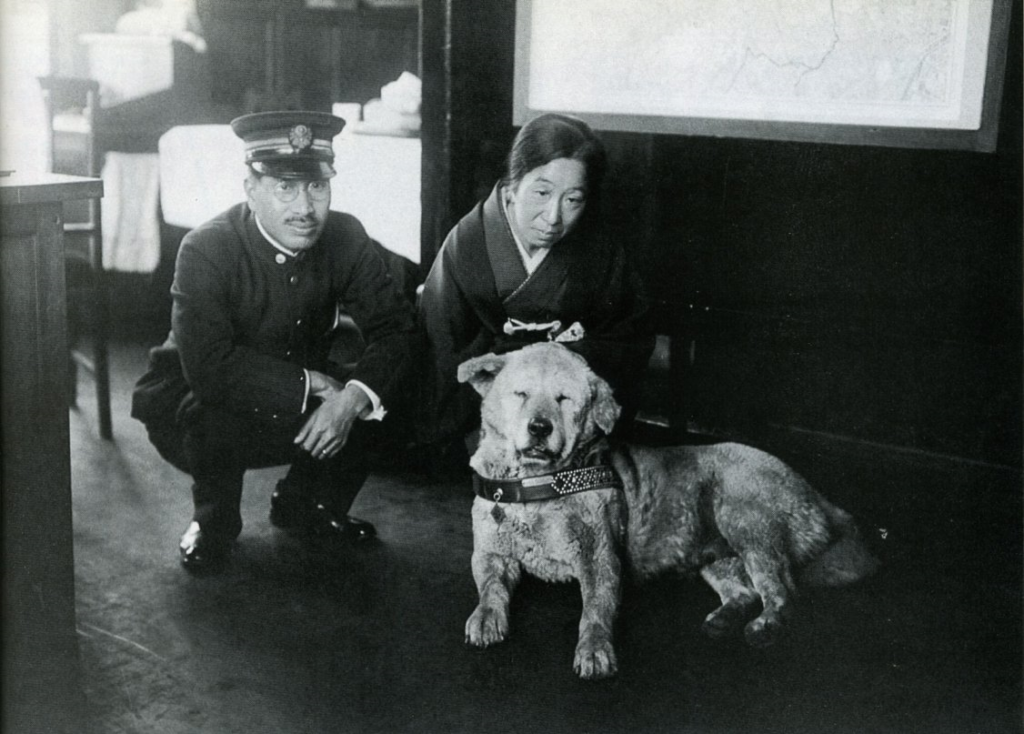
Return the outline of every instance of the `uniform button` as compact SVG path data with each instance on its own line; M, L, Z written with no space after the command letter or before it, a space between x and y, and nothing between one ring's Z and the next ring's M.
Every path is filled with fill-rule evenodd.
M275 260L277 264L282 265L286 262L287 259L285 255L280 253L275 256Z
M302 318L298 318L296 322L296 326L300 326L303 324L303 320Z
M278 415L277 414L273 414L272 417L272 419L276 420L278 417Z
M289 279L289 283L293 285L297 284L300 278L296 275L292 275Z
M286 357L291 357L293 353L290 349L289 351L286 352Z

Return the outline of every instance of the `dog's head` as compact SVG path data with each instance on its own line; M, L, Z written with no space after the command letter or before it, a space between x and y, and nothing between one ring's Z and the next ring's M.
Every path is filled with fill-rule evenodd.
M585 360L558 343L539 343L505 355L490 354L465 361L458 369L459 382L468 382L483 396L481 443L470 463L481 475L498 478L536 475L561 469L568 465L576 449L599 435L610 433L621 411L608 384L589 369Z

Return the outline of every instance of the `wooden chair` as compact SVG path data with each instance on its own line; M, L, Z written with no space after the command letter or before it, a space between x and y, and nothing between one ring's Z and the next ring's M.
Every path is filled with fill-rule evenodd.
M79 365L92 374L95 382L100 437L112 441L112 427L108 349L109 319L107 290L103 257L100 198L64 206L65 254L68 279L69 340L69 396L71 405L77 405L77 373ZM38 78L46 104L51 140L51 172L99 178L103 153L97 144L99 109L99 84L94 80L50 76ZM78 349L78 335L84 324L91 335L91 355Z

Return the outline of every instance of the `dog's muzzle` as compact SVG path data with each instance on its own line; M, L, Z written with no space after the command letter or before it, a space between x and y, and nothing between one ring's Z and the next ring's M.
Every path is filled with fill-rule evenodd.
M550 462L559 458L565 441L555 431L555 426L549 418L539 415L535 415L526 422L524 439L525 446L517 447L517 452L521 457L537 461Z

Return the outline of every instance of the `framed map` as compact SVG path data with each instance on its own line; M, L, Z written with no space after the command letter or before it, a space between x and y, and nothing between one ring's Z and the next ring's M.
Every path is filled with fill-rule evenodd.
M644 0L518 0L514 122L518 124L544 110L577 114L599 129L944 148L994 149L1011 0Z

